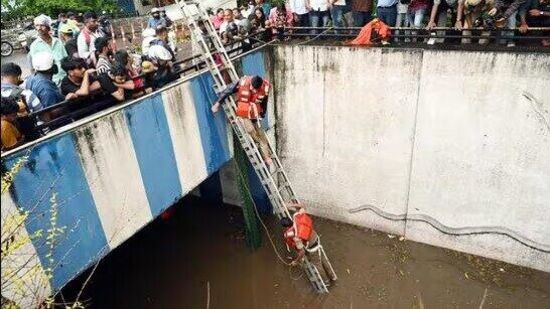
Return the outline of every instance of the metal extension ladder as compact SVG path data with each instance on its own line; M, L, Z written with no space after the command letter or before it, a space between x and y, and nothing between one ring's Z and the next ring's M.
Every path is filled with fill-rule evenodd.
M266 165L254 141L246 131L242 123L236 115L236 105L234 99L230 96L224 104L222 104L225 114L246 154L260 180L278 218L287 217L293 219L285 203L295 203L299 202L273 146L269 143L270 152L274 167L274 172ZM182 10L191 34L202 49L203 58L215 82L215 88L220 91L226 88L228 84L239 81L239 77L231 60L206 12L202 9L197 1L180 0L179 5ZM318 293L328 293L328 289L316 266L306 256L302 264L309 280ZM319 255L326 259L334 278L336 278L334 271L322 247ZM227 77L231 81L225 81Z

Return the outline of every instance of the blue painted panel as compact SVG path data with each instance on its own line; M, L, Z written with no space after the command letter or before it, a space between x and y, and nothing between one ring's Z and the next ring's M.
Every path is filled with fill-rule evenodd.
M263 78L267 76L265 66L263 53L261 52L256 52L248 55L242 58L242 68L243 74L248 75L257 75Z
M31 211L31 218L37 218L29 221L25 225L30 235L42 229L47 236L46 230L50 227L51 209L50 197L53 193L57 194L58 210L57 227L66 227L67 231L57 238L57 243L53 252L54 263L61 263L54 271L53 278L51 284L54 289L60 288L97 258L99 253L107 254L107 243L88 183L79 159L74 136L70 133L54 138L36 146L29 151L28 163L16 174L11 191L12 196L18 207ZM49 250L45 244L45 238L37 238L32 241L44 268L50 265L46 256ZM24 156L28 152L21 152L16 156L11 157L5 161L8 168L17 162L18 158Z
M130 106L125 110L125 114L132 139L150 207L153 217L155 217L182 197L182 187L180 183L174 152L165 111L162 102L162 98L161 94L157 94L137 104Z
M257 206L262 213L267 214L272 212L272 207L268 197L263 188L260 181L252 167L252 166L248 161L247 166L248 176L252 195ZM262 52L260 51L248 55L242 58L242 70L244 75L257 75L264 78L268 76L265 67L264 56ZM263 128L268 128L269 125L268 121L270 117L266 116L261 122Z
M231 158L227 135L227 124L223 111L215 114L211 113L211 103L218 99L212 87L214 83L213 79L210 73L205 73L191 80L191 86L193 98L199 126L207 170L209 175L216 171Z

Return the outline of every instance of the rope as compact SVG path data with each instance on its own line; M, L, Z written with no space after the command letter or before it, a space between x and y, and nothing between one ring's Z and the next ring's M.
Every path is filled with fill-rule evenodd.
M273 249L277 257L281 262L282 263L287 266L291 267L295 266L287 262L280 254L278 250L266 225L262 219L258 211L257 206L254 200L248 187L246 187L246 191L250 198L252 202L254 210L256 215L267 235ZM238 168L238 175L241 181L245 182L244 179L241 168Z
M303 45L315 40L330 30L334 29L334 27L329 27L314 37L303 42L301 42L294 45Z

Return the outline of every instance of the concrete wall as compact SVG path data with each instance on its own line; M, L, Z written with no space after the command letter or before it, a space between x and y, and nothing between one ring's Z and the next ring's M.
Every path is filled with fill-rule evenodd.
M213 115L209 108L216 98L212 87L213 81L209 72L187 79L138 100L115 107L74 123L33 143L2 154L2 169L8 170L24 157L26 161L16 175L9 191L2 194L2 225L19 210L28 210L32 219L27 221L21 233L31 235L37 231L47 229L50 223L51 195L55 194L59 205L58 224L67 228L54 252L54 261L59 262L48 285L44 286L44 294L57 290L74 277L122 243L185 195L194 191L218 206L225 202L240 204L238 189L233 181L222 181L234 178L232 135L223 112ZM19 262L30 260L42 273L49 265L47 257L49 251L42 238L37 238L23 248L19 259L13 261L14 268ZM265 62L264 50L237 58L234 63L241 74L255 74L267 76L270 68ZM261 209L269 211L269 202L251 168L249 174L254 199ZM274 127L273 103L263 125Z
M11 189L2 195L2 215L20 209L30 211L31 220L26 221L25 232L31 235L40 230L46 230L50 223L51 196L55 193L58 206L57 225L66 227L66 232L60 237L53 253L54 263L61 263L55 269L50 284L53 291L57 290L83 270L115 248L218 170L232 158L232 143L223 113L212 115L209 104L215 100L211 77L207 73L128 104L114 108L80 121L35 143L2 156L3 169L8 170L22 158L26 158L26 162L15 176ZM50 265L47 258L49 251L42 237L32 239L32 248L26 248L27 252L36 252L43 269Z
M405 236L409 239L463 251L543 270L550 271L550 136L550 56L546 54L444 51L435 51L341 47L286 46L274 48L274 79L277 101L277 131L280 155L299 196L308 204L313 213L330 218Z

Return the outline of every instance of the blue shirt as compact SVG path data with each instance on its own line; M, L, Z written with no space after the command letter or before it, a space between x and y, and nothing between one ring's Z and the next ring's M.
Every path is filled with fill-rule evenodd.
M25 88L33 92L37 96L41 103L43 107L48 107L57 103L61 102L65 99L56 85L51 79L40 73L36 73L27 79L25 86Z
M165 27L167 27L167 22L165 18L161 17L157 19L153 17L150 17L148 23L148 28L156 29L159 25L161 25Z
M390 7L397 4L398 1L396 0L378 0L377 5L377 7Z

